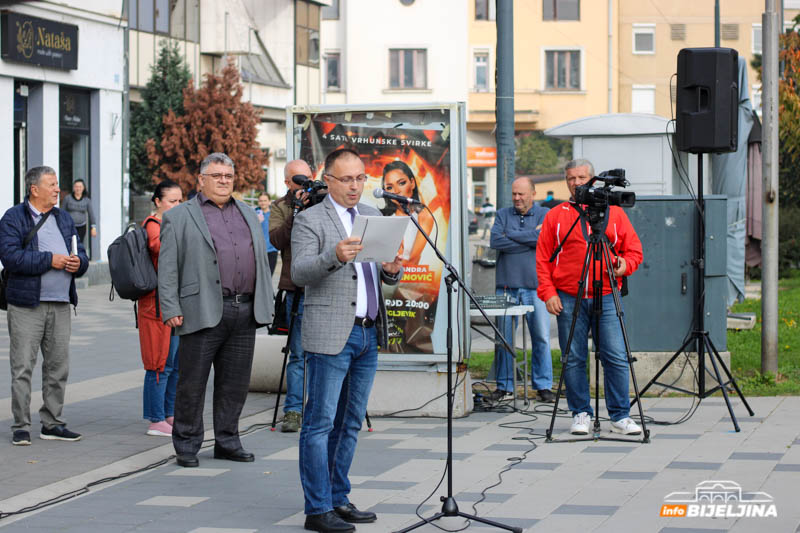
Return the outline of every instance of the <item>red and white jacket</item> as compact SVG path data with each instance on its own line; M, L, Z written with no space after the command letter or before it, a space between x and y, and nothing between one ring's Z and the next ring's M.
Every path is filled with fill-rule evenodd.
M575 226L553 262L548 262L555 250L564 239L578 216L576 209L567 201L550 210L545 217L540 233L536 250L536 262L538 282L537 294L542 301L546 301L557 294L557 289L576 297L578 292L580 277L588 246L580 227L580 223ZM626 262L625 276L632 274L643 261L642 245L626 214L620 207L610 206L606 235L614 249ZM612 293L610 281L603 265L598 261L594 261L596 270L603 273L603 295ZM584 297L591 298L591 280L586 280ZM591 234L591 228L584 222L587 234ZM592 266L590 262L587 277L591 276ZM616 258L612 256L612 262L616 266Z

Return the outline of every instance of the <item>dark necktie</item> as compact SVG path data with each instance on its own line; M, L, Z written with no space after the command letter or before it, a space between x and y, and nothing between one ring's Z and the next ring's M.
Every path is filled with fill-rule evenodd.
M377 315L378 309L377 297L374 278L372 272L371 263L359 263L364 278L367 295L367 317L374 320ZM351 224L354 223L356 212L354 208L348 208L347 210L350 215L351 220Z

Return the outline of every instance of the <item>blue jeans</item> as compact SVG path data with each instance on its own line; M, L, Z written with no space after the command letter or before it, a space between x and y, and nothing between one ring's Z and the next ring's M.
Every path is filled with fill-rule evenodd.
M174 409L177 383L179 375L177 351L179 344L179 336L171 336L168 355L163 372L159 373L151 370L146 371L143 390L143 418L156 422L162 421L166 418L174 415Z
M581 301L573 337L566 365L563 370L568 405L574 416L582 411L593 415L587 378L588 334L590 327L594 339L598 346L598 354L604 370L604 390L607 410L612 421L617 421L629 416L629 367L622 332L615 308L612 294L602 296L602 311L597 329L591 312L593 300L588 298ZM576 297L557 291L563 305L563 310L557 317L559 340L562 350L562 362L564 358L563 351L566 348Z
M290 353L286 369L286 393L284 405L284 413L291 411L300 412L302 409L303 398L304 358L301 341L301 334L304 294L300 293L298 308L298 315L295 319L289 346ZM287 323L291 318L291 310L296 292L286 291L286 309Z
M534 306L535 311L531 313L526 313L525 317L531 338L532 359L531 364L531 375L532 385L535 390L551 389L552 385L552 362L550 344L550 315L547 310L544 302L539 299L535 289L522 288L518 289L503 289L497 288L496 295L509 294L521 304ZM495 372L498 390L513 391L514 356L501 346L497 346L495 357ZM510 345L513 346L518 317L498 317L498 327Z
M307 352L308 395L299 442L299 471L305 499L305 514L320 514L349 503L350 484L348 474L356 447L358 435L366 413L367 404L377 367L377 346L376 329L354 326L343 350L334 356Z

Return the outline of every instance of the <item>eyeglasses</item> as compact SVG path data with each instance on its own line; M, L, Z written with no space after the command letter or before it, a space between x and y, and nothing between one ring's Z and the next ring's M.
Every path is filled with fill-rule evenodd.
M338 177L332 174L324 174L327 176L334 178L341 183L348 185L354 183L352 182L356 182L359 184L363 183L368 179L366 175L362 174L357 176L346 176Z
M200 174L211 178L215 181L223 181L223 179L226 181L233 181L236 176L232 173L228 174L222 173L214 173L210 174Z

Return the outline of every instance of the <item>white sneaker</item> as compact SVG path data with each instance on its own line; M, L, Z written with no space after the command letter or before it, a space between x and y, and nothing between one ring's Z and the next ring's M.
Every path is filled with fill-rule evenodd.
M637 435L641 433L641 428L629 417L620 420L611 422L611 431L617 433L628 435Z
M591 422L591 416L586 412L582 412L574 416L573 423L570 429L570 433L576 435L588 435L589 431L589 426Z

